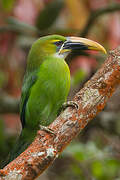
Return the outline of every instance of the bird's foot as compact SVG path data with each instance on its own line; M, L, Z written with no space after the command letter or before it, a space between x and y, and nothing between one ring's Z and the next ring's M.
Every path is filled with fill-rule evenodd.
M67 108L68 107L72 107L78 109L79 108L78 104L74 101L68 101L64 103L63 102L62 108L63 110Z
M51 134L55 136L55 134L54 130L51 129L45 126L39 125L40 130L46 131L46 132Z
M78 104L74 101L68 101L64 103L63 103L58 113L58 115L68 107L72 107L77 109L77 111L79 107Z

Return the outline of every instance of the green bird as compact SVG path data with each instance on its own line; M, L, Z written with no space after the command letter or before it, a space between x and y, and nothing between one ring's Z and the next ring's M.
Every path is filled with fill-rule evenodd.
M27 65L26 72L24 78L20 106L20 115L22 126L22 130L17 142L15 146L9 156L7 163L11 161L17 157L21 153L31 144L34 139L36 134L39 127L46 127L53 122L56 118L60 109L64 103L70 104L66 102L70 87L70 71L68 66L65 61L65 57L73 50L86 50L91 49L99 51L106 53L105 49L99 44L93 41L84 38L76 37L66 37L58 35L49 35L41 38L34 42L30 50L27 60Z

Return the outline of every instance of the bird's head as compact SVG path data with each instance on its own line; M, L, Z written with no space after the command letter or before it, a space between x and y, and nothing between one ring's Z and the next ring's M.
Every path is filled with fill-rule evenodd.
M93 50L100 51L104 53L106 53L106 52L105 48L98 43L94 41L84 38L76 37L66 37L59 35L50 35L48 36L47 36L40 38L40 46L42 47L40 47L42 51L43 52L47 55L54 54L63 55L63 56L69 53L70 51L75 50Z
M100 51L104 53L106 53L106 51L103 46L102 46L98 43L94 41L85 38L75 37L66 37L59 35L48 35L50 36L46 36L42 37L36 41L33 45L29 54L29 59L31 59L30 61L32 60L31 66L35 68L34 65L38 67L41 62L40 62L42 58L44 60L46 56L54 55L58 57L62 57L61 56L64 58L73 50L93 50Z

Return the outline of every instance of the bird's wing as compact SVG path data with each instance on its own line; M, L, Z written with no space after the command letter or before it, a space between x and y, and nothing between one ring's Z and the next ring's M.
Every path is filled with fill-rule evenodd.
M22 125L22 128L24 128L25 124L25 118L26 106L29 96L30 96L31 88L36 81L37 79L37 75L30 75L32 76L28 76L28 78L25 78L23 84L22 92L20 106L20 117Z

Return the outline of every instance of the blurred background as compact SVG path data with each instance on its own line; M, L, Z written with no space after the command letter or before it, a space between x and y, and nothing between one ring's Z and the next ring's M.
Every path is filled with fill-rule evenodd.
M19 116L19 102L21 91L22 82L25 70L28 53L32 43L41 36L52 34L60 34L66 36L72 35L86 37L94 40L102 44L108 51L117 47L120 43L120 0L0 0L0 162L4 159L14 145L15 141L21 130L21 126ZM119 89L114 94L103 111L93 120L89 123L85 129L81 132L55 161L51 167L40 177L37 179L44 180L101 180L120 180L120 92ZM77 54L73 53L69 55L66 60L69 65L71 73L71 90L68 99L72 99L76 92L82 88L84 83L92 76L105 60L107 56L95 52L89 53L81 52L81 54Z

